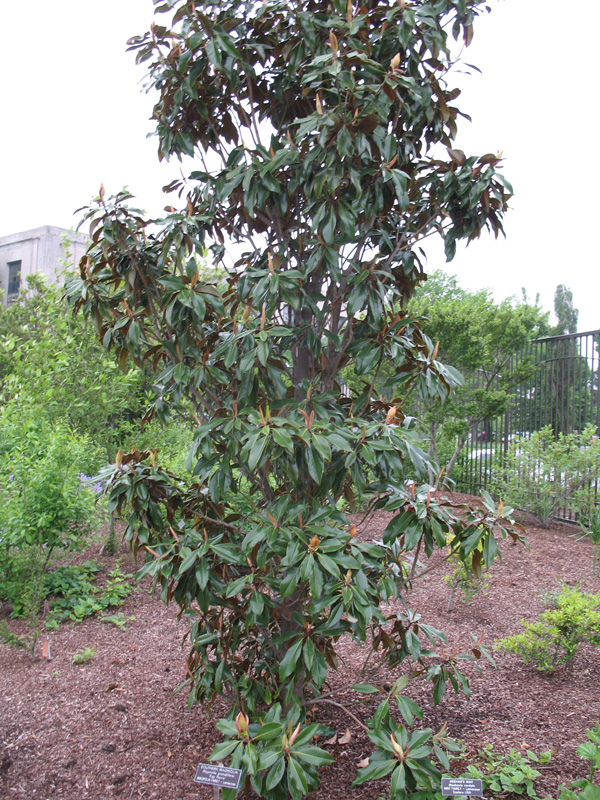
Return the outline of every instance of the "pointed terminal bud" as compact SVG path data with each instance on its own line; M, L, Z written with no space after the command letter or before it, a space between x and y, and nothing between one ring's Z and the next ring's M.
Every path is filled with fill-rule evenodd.
M390 735L390 740L395 753L400 759L400 760L404 760L405 756L404 752L402 748L395 738L393 734Z
M320 543L320 541L317 535L315 534L312 538L309 544L309 550L313 551L317 549Z
M249 718L244 714L240 711L235 719L235 726L237 731L240 736L246 736L248 731Z
M300 731L300 723L298 723L298 724L293 732L290 737L289 741L289 745L292 746Z
M391 424L395 417L397 412L397 405L394 405L388 410L385 422L387 425Z
M399 66L401 61L401 57L400 53L397 53L392 59L390 63L390 67L392 70L396 70Z

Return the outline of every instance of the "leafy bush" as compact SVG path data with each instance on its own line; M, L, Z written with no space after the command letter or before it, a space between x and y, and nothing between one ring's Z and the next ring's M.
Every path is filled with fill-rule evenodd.
M90 473L101 457L87 437L80 436L63 424L50 425L33 407L19 408L12 405L4 409L0 417L0 543L6 550L35 545L44 548L47 561L56 547L74 551L82 548L90 531L96 493L81 476Z
M496 641L495 645L497 649L516 654L527 663L535 662L539 671L551 671L562 665L570 664L575 655L580 643L588 643L600 647L600 595L585 594L574 588L564 586L555 599L556 608L545 612L541 615L539 621L532 623L521 620L525 632Z
M0 599L7 600L13 604L13 615L27 619L29 631L20 637L10 632L6 622L2 623L1 639L8 644L29 649L34 654L35 646L40 634L42 608L45 596L44 579L46 564L46 554L39 544L13 550L10 559L6 558L0 568Z
M595 426L589 425L580 433L559 434L556 440L550 425L533 433L530 438L523 437L512 443L503 468L498 474L496 487L499 494L514 506L530 512L544 528L548 528L560 508L567 508L588 520L593 512L595 503L594 488L600 477L600 441L596 436Z
M46 573L43 558L35 548L28 548L16 552L11 562L11 580L5 580L0 586L1 596L12 604L12 617L27 618L38 638L37 624L43 602L47 599L49 608L44 626L48 629L55 629L64 621L78 622L92 615L123 604L124 599L135 589L129 581L134 575L123 573L119 562L108 573L104 588L93 585L101 569L91 560L79 565L64 565ZM38 553L35 563L37 570L33 571L30 560Z

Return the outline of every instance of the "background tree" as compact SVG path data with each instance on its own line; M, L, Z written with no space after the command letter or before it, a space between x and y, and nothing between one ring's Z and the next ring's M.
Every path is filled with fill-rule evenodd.
M422 406L430 441L430 455L446 468L445 476L449 479L469 437L483 425L482 434L489 446L492 440L491 423L505 413L517 386L531 376L535 368L531 360L524 358L515 363L512 357L532 340L549 334L548 313L543 311L537 302L532 306L524 295L520 303L511 298L496 304L487 290L472 292L459 286L457 278L438 271L428 276L427 282L418 287L408 306L409 312L423 318L423 329L432 341L439 342L439 358L462 372L465 380L447 400L433 399Z
M134 435L140 441L140 422L144 414L151 382L147 374L133 365L123 370L92 335L89 323L82 318L73 318L62 296L62 287L46 284L38 277L33 277L17 302L6 308L0 306L0 453L10 453L19 448L19 439L28 439L33 448L34 458L41 452L59 452L63 441L81 441L80 450L88 449L86 459L72 458L88 476L94 475L107 460L113 460L119 448L130 448ZM182 414L167 428L155 425L146 430L144 436L154 442L169 465L182 467L191 438L187 416ZM111 515L108 548L114 549L114 515ZM52 473L52 458L48 457L44 462ZM58 446L49 446L54 436ZM55 476L61 470L56 462Z
M555 335L573 334L577 332L578 310L574 308L572 291L563 284L561 284L556 287L554 298L554 309L557 320L557 324L552 332Z
M510 190L497 172L498 156L469 157L453 146L460 111L452 104L459 92L446 83L452 63L448 35L471 41L474 20L486 4L478 0L408 3L339 0L254 2L169 0L156 9L171 18L130 42L159 96L154 110L161 158L195 156L200 162L187 178L170 186L183 203L158 222L127 206L128 194L107 198L103 190L86 215L93 243L68 291L76 309L84 310L122 365L130 357L155 371L153 412L164 420L192 402L198 422L188 463L194 479L187 483L160 467L155 452L119 454L112 470L111 507L130 507L128 536L134 550L148 556L141 573L151 575L190 618L191 650L187 660L192 702L227 695L233 710L218 726L228 738L211 755L241 769L260 796L299 798L317 784L316 768L332 759L311 743L319 725L305 725L306 714L337 700L327 676L337 665L335 643L344 633L365 646L367 685L357 690L382 696L368 731L376 750L357 782L390 775L392 796L437 788L446 757L430 730L409 731L419 710L401 694L408 678L402 676L385 692L376 664L396 670L405 660L433 681L435 702L441 701L447 683L467 687L452 653L429 654L440 636L400 603L387 619L380 603L404 597L416 573L418 553L447 543L465 559L482 542L482 560L489 565L508 524L493 507L459 515L424 482L428 460L404 411L408 396L446 395L454 381L417 323L401 310L423 276L417 248L423 236L442 235L450 259L458 239L475 239L486 227L499 234ZM381 545L361 542L340 501L368 494L374 506L396 511ZM208 249L213 264L229 270L226 291L202 279L197 256ZM394 400L381 402L373 390L383 364L394 365L384 385ZM343 368L351 368L363 380L348 396L341 388ZM405 721L394 719L392 702Z
M566 338L547 343L545 357L550 366L547 370L545 399L549 407L549 419L544 420L544 426L548 422L552 425L556 438L561 433L571 433L574 428L574 406L579 398L575 399L571 386L575 375L582 370L587 373L587 365L584 359L580 359L576 340ZM557 324L552 332L554 336L563 336L577 333L578 312L573 303L573 294L563 283L555 287L554 306Z
M144 394L148 383L139 369L132 368L124 373L91 334L90 327L84 319L72 317L64 303L60 286L46 285L38 276L30 279L27 293L9 307L0 309L0 395L4 404L39 406L39 414L52 424L59 422L90 437L105 453L108 460L113 460L119 447L126 446L131 435L134 422L137 431L145 404Z

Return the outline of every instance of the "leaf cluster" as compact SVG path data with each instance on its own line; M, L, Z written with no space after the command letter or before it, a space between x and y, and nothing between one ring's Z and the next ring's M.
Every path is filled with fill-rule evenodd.
M535 663L539 671L553 671L558 667L570 664L577 652L579 646L582 642L600 647L600 595L581 593L577 588L563 587L555 599L556 607L541 614L539 621L532 623L520 620L525 632L496 641L495 648L514 653L526 663Z

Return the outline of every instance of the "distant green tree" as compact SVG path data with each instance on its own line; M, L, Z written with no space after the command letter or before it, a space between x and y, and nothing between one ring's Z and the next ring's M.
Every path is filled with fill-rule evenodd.
M573 300L573 292L563 284L561 284L556 287L554 298L554 309L557 320L557 324L552 331L553 335L573 334L577 332L578 317L579 311L574 307Z
M446 399L436 398L425 403L424 422L428 429L431 456L446 467L445 476L449 478L471 432L478 426L495 419L506 411L515 387L532 374L534 366L527 358L513 365L513 357L527 342L549 333L548 313L543 311L537 300L532 306L524 295L520 303L511 298L496 304L487 290L473 292L460 286L456 277L435 270L416 290L408 305L409 313L423 318L423 330L438 347L438 355L444 363L451 365L463 374L465 381Z
M105 451L107 460L113 460L117 449L127 445L133 429L139 430L139 422L145 410L145 395L150 385L143 372L131 365L125 372L91 334L90 324L81 318L74 318L62 297L62 287L48 285L39 277L29 278L28 290L8 308L0 307L0 398L4 404L11 403L14 411L25 403L38 406L38 413L51 423L62 423L88 437Z
M543 393L547 416L543 424L551 423L555 436L573 431L576 426L576 409L582 390L586 392L588 367L586 359L579 357L576 339L563 338L548 342L545 353L545 377ZM564 336L577 333L578 311L574 306L572 291L563 284L559 284L555 289L554 306L557 323L552 330L552 336Z

